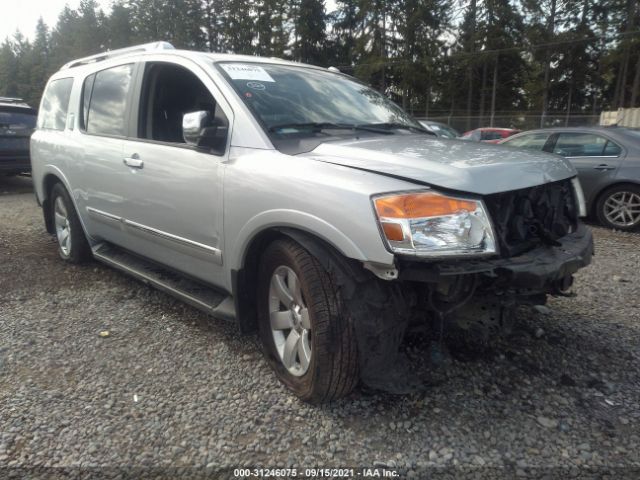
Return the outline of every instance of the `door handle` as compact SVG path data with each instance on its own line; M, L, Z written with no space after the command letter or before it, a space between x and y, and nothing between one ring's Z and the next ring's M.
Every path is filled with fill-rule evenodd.
M139 157L139 155L134 153L131 157L127 157L123 159L123 163L128 166L132 168L142 169L144 165L144 163Z
M616 167L612 166L610 166L606 164L601 164L594 167L593 168L597 170L602 171L612 170Z

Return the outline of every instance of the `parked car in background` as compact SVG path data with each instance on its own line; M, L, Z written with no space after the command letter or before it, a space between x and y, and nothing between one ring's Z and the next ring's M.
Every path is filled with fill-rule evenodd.
M445 138L457 138L461 136L460 132L448 125L440 122L429 120L418 120L419 122L424 128L440 137Z
M323 68L271 58L174 50L170 44L162 43L117 50L70 62L52 76L46 86L32 143L33 183L48 231L57 238L59 256L70 263L95 258L165 291L218 318L234 321L243 333L259 331L266 357L279 379L301 399L322 403L348 394L358 382L396 393L406 392L408 371L399 360L399 348L411 321L430 322L437 328L452 320L493 335L519 304L543 304L548 294L562 294L571 286L573 273L590 263L593 247L591 232L580 221L585 207L575 169L563 159L540 152L521 152L507 160L501 147L443 140L430 134L396 104L351 77Z
M30 172L31 168L29 150L30 146L29 139L35 128L37 112L21 99L17 98L0 97L0 174L14 174Z
M519 133L520 130L505 128L496 128L491 127L487 128L479 128L465 132L460 139L488 143L496 143L512 135Z
M586 127L584 128L553 128L527 131L503 140L502 145L524 149L551 152L566 158L576 167L585 194L588 212L598 219L600 223L611 228L623 230L637 230L640 226L640 131L621 127Z

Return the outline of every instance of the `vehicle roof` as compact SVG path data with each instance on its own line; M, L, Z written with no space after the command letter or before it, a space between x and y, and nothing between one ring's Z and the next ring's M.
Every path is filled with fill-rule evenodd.
M611 132L629 130L633 130L632 128L614 125L615 126L611 126L593 125L595 126L571 127L551 127L534 129L525 131L526 133L535 132L548 132L571 131L592 131Z

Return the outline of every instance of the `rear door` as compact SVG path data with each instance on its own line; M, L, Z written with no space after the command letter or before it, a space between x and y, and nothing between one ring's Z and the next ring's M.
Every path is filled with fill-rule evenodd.
M587 197L591 197L593 193L599 191L601 187L609 183L616 172L626 154L625 150L616 142L602 134L584 131L567 131L557 133L552 143L548 144L549 150L569 160L578 171L580 182Z
M77 167L82 169L82 178L75 182L85 186L85 207L89 224L88 228L92 236L97 239L104 239L125 247L129 247L129 240L122 227L122 220L125 215L127 201L129 193L125 182L129 173L123 162L123 145L128 126L127 122L133 89L135 63L126 63L101 70L85 78L82 89L80 128L82 151L82 163Z

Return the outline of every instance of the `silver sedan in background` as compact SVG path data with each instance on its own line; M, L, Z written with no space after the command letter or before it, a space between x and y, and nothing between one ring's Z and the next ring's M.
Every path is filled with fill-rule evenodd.
M640 131L622 127L585 127L583 128L552 128L526 131L503 140L499 144L513 147L544 151L557 154L569 160L577 169L587 202L588 212L602 224L611 228L629 231L640 228Z

